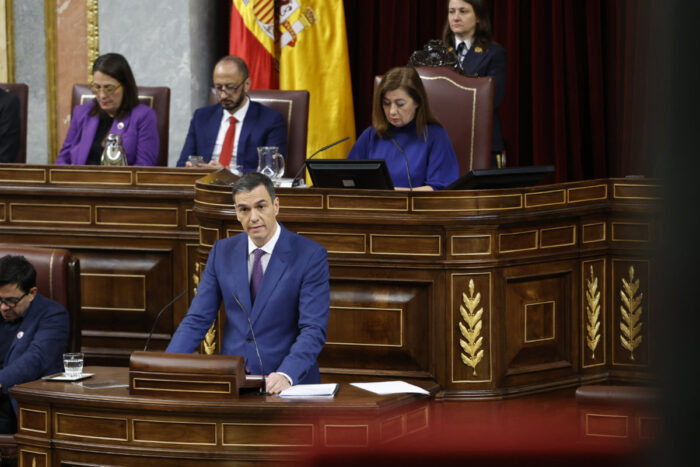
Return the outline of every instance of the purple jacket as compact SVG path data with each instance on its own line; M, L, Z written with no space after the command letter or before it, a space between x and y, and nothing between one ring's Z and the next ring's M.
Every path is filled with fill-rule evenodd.
M123 147L126 153L128 165L151 166L156 165L159 151L159 138L155 111L144 104L138 104L127 116L120 120L115 119L109 133L121 134ZM99 117L89 115L90 110L95 103L88 103L75 107L71 123L62 148L56 160L56 164L84 165L86 161L98 127Z

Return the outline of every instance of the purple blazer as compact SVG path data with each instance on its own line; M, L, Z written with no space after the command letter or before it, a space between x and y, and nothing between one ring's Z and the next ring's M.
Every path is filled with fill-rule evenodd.
M156 165L159 151L159 138L155 111L144 104L138 104L127 116L120 120L115 119L109 133L121 134L123 147L126 153L128 165L149 166ZM90 108L97 103L88 103L75 107L71 123L62 148L56 160L56 164L84 165L86 161L98 127L99 117L89 115Z

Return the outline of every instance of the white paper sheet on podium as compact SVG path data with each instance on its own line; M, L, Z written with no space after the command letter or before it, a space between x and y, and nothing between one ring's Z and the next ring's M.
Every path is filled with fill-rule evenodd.
M334 383L328 384L301 384L290 387L280 393L278 397L334 397L334 396L338 389L338 384Z
M424 389L414 385L401 381L387 381L383 382L357 383L351 383L353 386L381 395L405 393L413 393L429 395L430 393Z

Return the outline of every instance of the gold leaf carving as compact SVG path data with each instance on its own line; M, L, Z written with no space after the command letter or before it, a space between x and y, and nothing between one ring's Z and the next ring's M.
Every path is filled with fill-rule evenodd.
M598 279L594 274L592 265L590 268L590 274L591 278L586 280L586 307L587 319L586 328L587 332L586 339L587 347L592 351L591 358L595 360L595 351L598 345L600 338L600 300L601 294L598 288Z
M477 309L481 300L481 296L479 292L475 293L475 287L473 279L470 279L468 286L469 291L469 295L462 293L462 297L463 305L460 305L460 314L464 323L459 322L459 329L463 339L460 339L460 346L463 351L460 355L463 363L473 369L473 375L476 376L476 367L483 357L485 351L481 349L483 342L483 337L481 337L483 308Z
M203 342L204 350L207 355L211 355L215 353L216 347L216 341L215 343L216 335L216 319L210 328L207 332L204 338Z
M202 342L202 344L205 354L210 355L214 354L216 349L216 318L207 332ZM192 277L194 285L193 291L195 296L197 293L197 289L200 281L201 265L198 261L195 266L195 272Z
M629 272L629 282L622 277L622 287L620 294L622 304L620 308L621 315L620 328L622 332L620 336L621 345L630 352L630 359L635 360L634 352L642 342L641 330L643 325L641 318L643 310L641 306L643 296L642 292L637 295L639 288L639 279L635 279L635 274L634 267L630 265Z

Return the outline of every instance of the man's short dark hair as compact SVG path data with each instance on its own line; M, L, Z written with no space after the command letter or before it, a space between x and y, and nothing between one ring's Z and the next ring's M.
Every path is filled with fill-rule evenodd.
M234 183L232 187L233 201L236 202L235 198L237 193L242 192L249 192L261 185L265 187L269 194L273 202L276 196L273 182L269 177L257 172L252 172L246 174L239 178L239 180Z
M16 284L23 292L28 293L32 288L36 286L36 272L33 266L24 256L18 255L6 255L0 259L0 286L11 284Z

